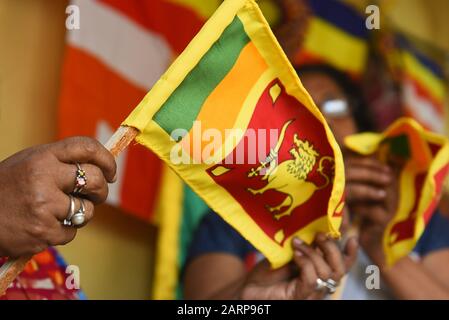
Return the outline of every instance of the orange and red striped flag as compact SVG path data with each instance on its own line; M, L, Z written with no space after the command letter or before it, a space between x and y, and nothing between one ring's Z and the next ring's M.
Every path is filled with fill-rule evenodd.
M89 1L77 0L70 3L79 6L81 15L80 30L68 30L63 70L59 109L59 128L58 133L60 138L76 135L83 135L95 137L104 143L113 131L152 86L171 62L184 48L201 27L206 19L207 10L198 5L198 1L138 0L99 0ZM156 219L155 213L162 204L163 200L162 187L169 178L170 173L155 155L146 151L140 145L133 145L118 158L118 184L111 185L108 203L121 207L125 211L151 223ZM183 192L181 187L175 186L171 189Z

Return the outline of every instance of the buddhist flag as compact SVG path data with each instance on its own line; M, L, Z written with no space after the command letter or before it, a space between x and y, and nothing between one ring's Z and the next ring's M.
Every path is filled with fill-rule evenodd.
M218 213L268 258L275 268L288 262L292 256L290 240L296 234L309 244L317 232L324 232L338 238L343 205L344 173L341 152L325 120L300 82L254 0L225 0L197 35L122 125L136 127L140 132L136 140L150 149L172 168L212 209Z
M293 60L295 65L300 65L314 63L326 63L346 72L355 77L360 77L365 68L368 55L368 31L365 24L365 17L349 5L338 0L311 0L306 2L311 12L304 38L304 43Z
M383 134L369 133L363 133L350 136L346 138L345 143L350 149L360 154L369 155L378 152L381 159L403 159L398 184L398 204L396 213L385 230L383 241L384 250L388 264L391 265L412 251L429 221L440 198L443 182L448 172L449 166L449 142L445 137L426 130L412 118L401 118L394 122Z
M445 105L447 98L447 93L446 80L444 76L443 67L434 59L420 51L402 36L399 40L400 46L400 57L402 81L402 96L405 114L415 119L419 122L426 128L435 132L444 133L445 125Z

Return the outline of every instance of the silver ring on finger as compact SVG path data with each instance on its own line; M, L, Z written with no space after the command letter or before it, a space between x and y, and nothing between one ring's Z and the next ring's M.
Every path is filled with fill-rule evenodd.
M316 285L315 290L317 291L321 291L327 288L327 283L320 278L317 278L316 283Z
M69 195L70 201L69 208L67 216L63 221L63 225L66 226L72 226L72 222L71 220L73 216L75 213L75 200L73 196L71 195Z
M334 280L330 278L325 281L326 288L328 289L328 290L330 294L331 294L335 293L339 284Z
M85 206L84 201L83 199L79 199L80 201L80 207L77 212L75 212L73 216L71 218L71 222L74 226L78 227L84 224L86 215L85 214Z
M74 194L78 194L86 187L87 183L87 178L86 173L81 167L79 163L76 163L77 168L76 172L75 181L75 186L73 192Z

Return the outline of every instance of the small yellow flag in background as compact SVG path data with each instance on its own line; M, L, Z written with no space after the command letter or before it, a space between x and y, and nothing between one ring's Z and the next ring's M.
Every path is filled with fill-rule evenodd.
M387 262L390 266L412 251L433 214L442 192L442 186L449 169L449 140L445 137L426 130L412 118L401 118L392 124L385 132L380 134L372 133L363 133L350 136L346 138L345 143L348 148L362 155L370 155L378 153L380 158L386 161L388 158L403 159L403 164L399 177L399 200L397 210L392 220L387 227L384 234L383 245Z

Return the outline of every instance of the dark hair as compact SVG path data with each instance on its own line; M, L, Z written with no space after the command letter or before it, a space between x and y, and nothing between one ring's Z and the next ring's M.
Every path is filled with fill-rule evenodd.
M361 90L359 86L345 73L326 64L307 64L295 68L297 72L300 76L306 74L315 73L324 74L333 80L341 89L348 98L352 108L353 116L359 131L374 131L374 124L371 119L369 110L363 98Z

